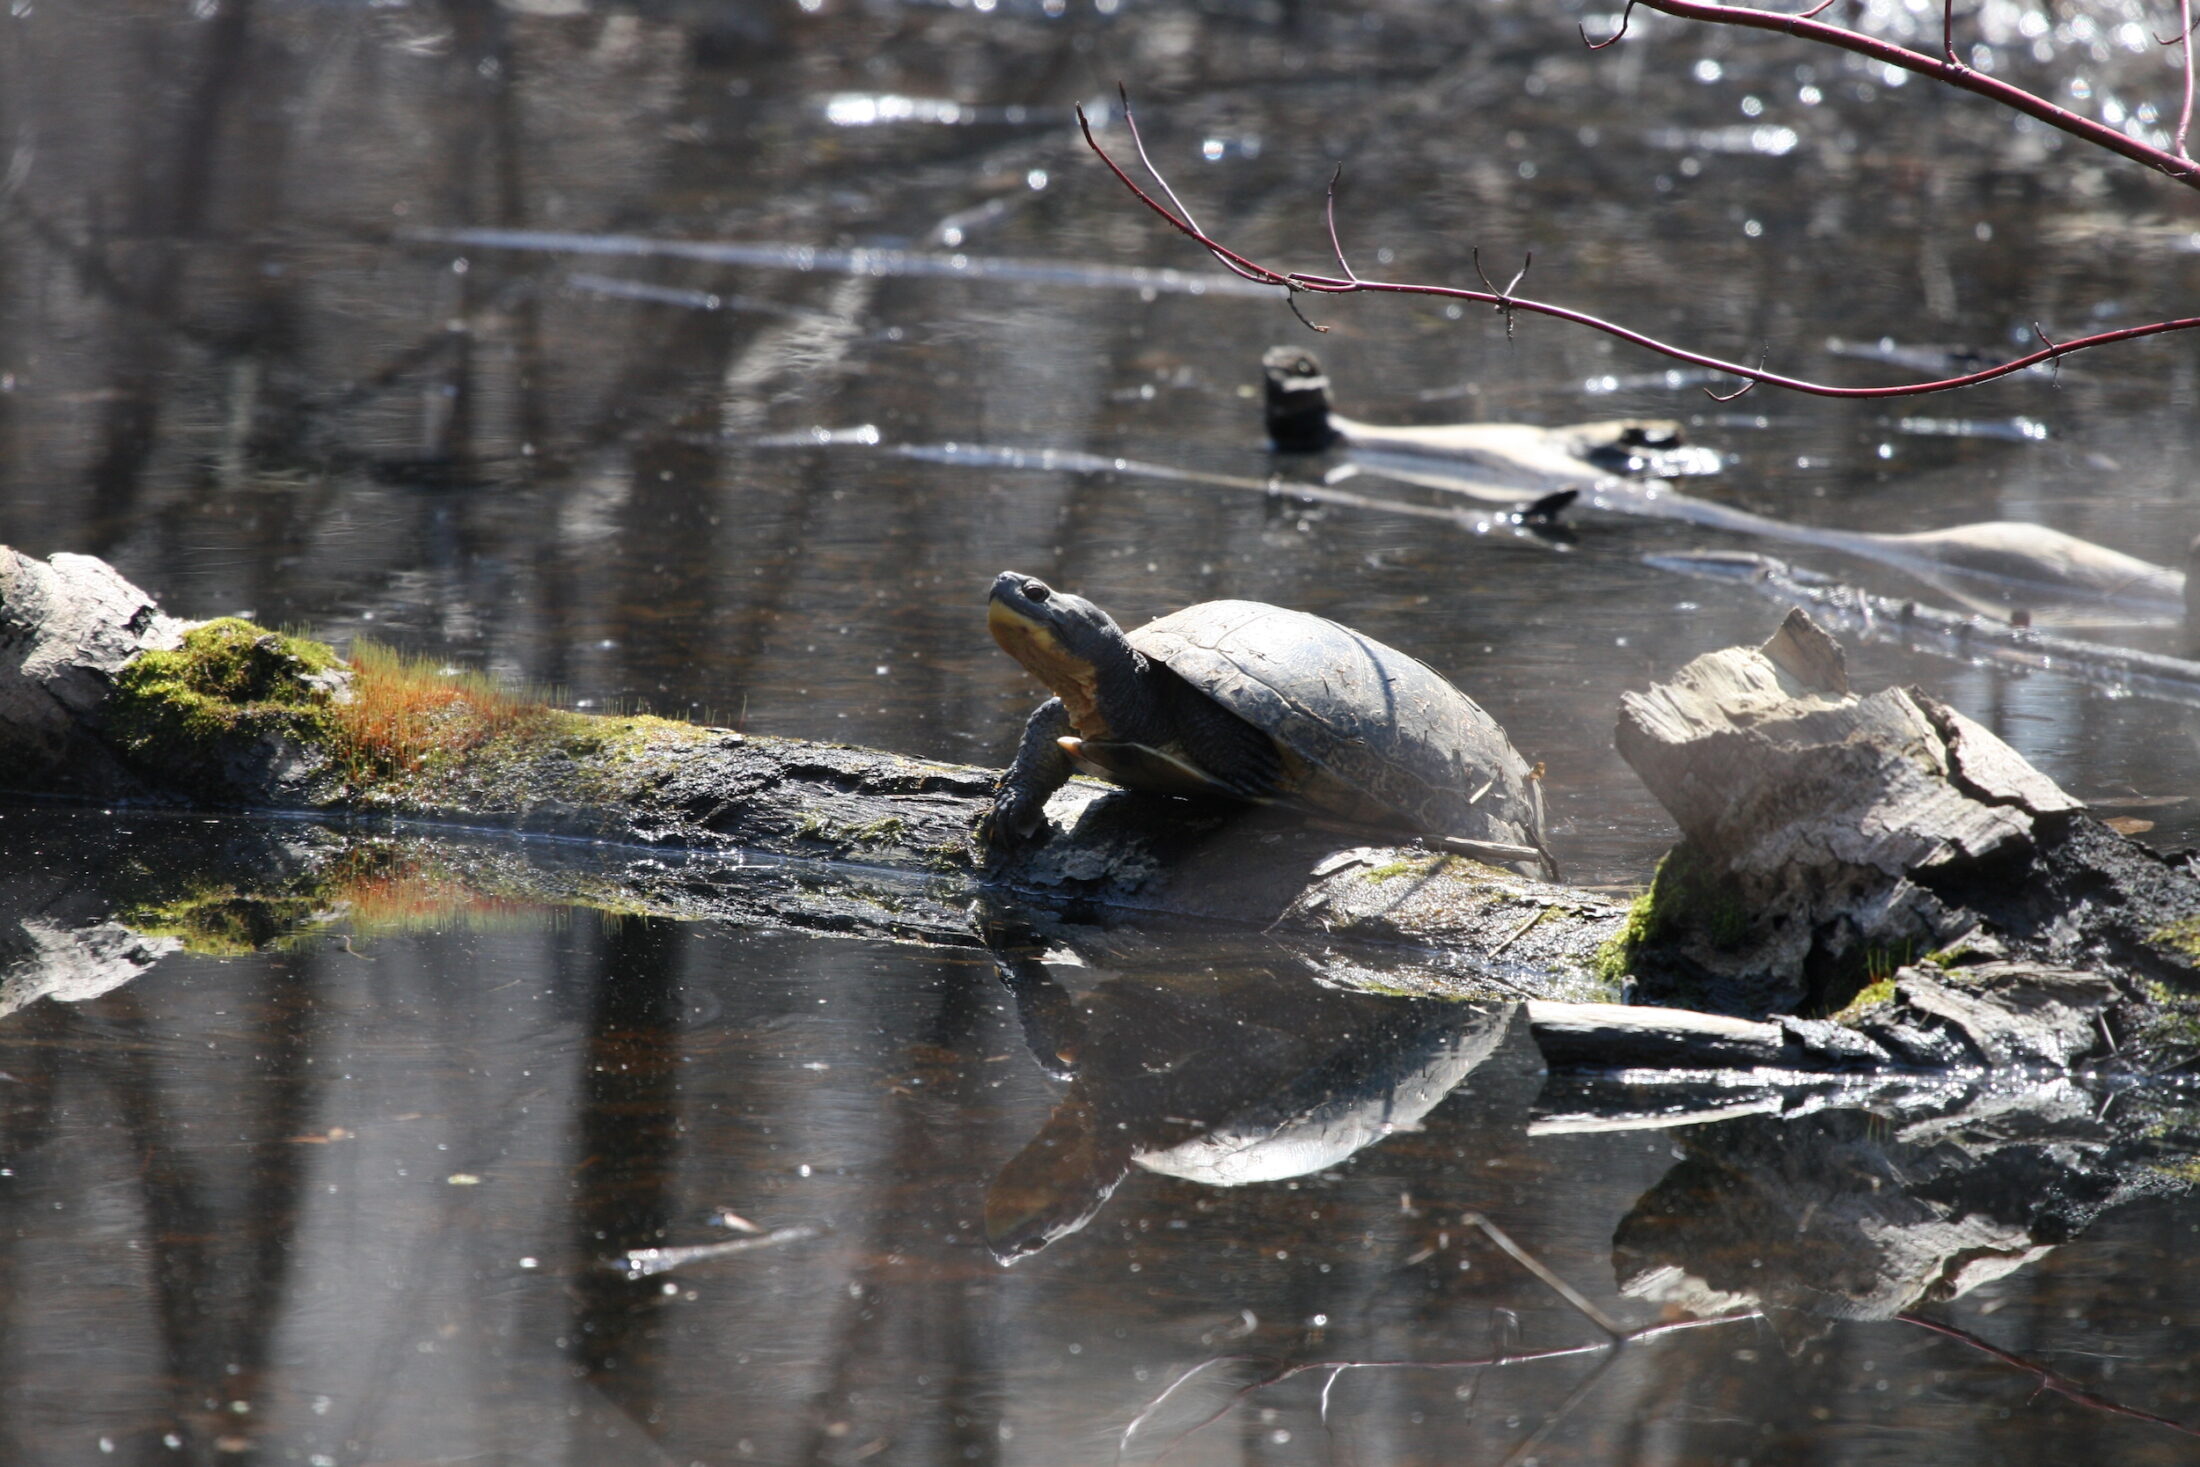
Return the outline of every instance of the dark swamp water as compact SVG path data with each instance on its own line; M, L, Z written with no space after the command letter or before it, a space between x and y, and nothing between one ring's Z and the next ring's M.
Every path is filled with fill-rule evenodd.
M1450 280L1533 250L1528 289L1716 350L1849 381L1887 376L1830 341L1987 347L2188 311L2200 265L2200 211L2169 187L1962 101L1780 42L1638 18L1625 45L1585 54L1564 6L706 3L18 0L0 20L0 543L101 554L184 616L241 612L343 642L366 635L604 708L628 706L969 761L1004 761L1034 690L981 630L983 588L1008 565L1075 587L1133 620L1209 596L1250 596L1330 613L1425 656L1470 689L1548 769L1555 848L1579 882L1641 883L1671 828L1609 747L1618 693L1775 624L1775 603L1645 564L1645 554L1752 545L1663 522L1582 515L1565 542L1253 491L1277 471L1256 418L1260 351L1311 339L1272 295L1123 272L1204 265L1135 210L1077 143L1066 109L1127 79L1188 203L1249 252L1322 265L1321 186L1343 161L1342 227L1363 270ZM316 832L286 824L22 809L0 811L0 1460L1188 1463L2193 1461L2200 1410L2200 1210L2165 1169L2102 1154L2092 1127L2111 1106L2164 1103L2070 1088L1736 1097L1725 1121L1612 1129L1543 1081L1508 1016L1329 993L1253 938L1148 940L1138 962L1034 962L513 902L365 869L338 904L264 902L227 952L178 950L127 919L194 881L274 888ZM1646 356L1572 329L1362 298L1310 306L1344 406L1374 421L1676 417L1731 463L1691 491L1806 526L1898 532L2015 518L2171 564L2200 523L2192 474L2200 384L2190 341L2151 342L1957 397L1878 406L1755 393L1723 408ZM2173 701L1872 642L1850 648L1859 683L1920 682L1987 724L2071 790L2184 845L2200 837L2194 714ZM2001 4L1965 21L1994 64L2116 120L2174 107L2177 76L2142 39L2163 14ZM1636 1338L1622 1350L1466 1217L1481 1213ZM1089 1214L1087 1225L1004 1268L987 1223ZM1933 594L1886 568L1791 546L1774 551L1897 596ZM81 959L119 944L149 967L103 992ZM635 1249L713 1246L660 1274L612 1268ZM678 239L751 248L684 258L606 242ZM2131 623L2086 634L2175 651L2175 629ZM1429 504L1441 496L1364 474L1337 487ZM795 249L914 251L883 270ZM1939 20L1891 6L1874 23L1906 37Z

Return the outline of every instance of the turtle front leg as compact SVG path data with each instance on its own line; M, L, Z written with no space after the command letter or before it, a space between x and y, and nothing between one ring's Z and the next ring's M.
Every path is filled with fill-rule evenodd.
M1076 732L1062 700L1052 697L1036 709L1027 722L1012 765L998 784L994 805L981 824L981 832L989 847L1005 851L1026 842L1044 826L1044 807L1048 798L1068 781L1074 765L1057 740Z

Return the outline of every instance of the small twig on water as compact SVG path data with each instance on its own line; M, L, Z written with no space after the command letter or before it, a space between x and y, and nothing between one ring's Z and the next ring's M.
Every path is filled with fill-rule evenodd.
M2003 1349L1962 1328L1905 1310L1896 1316L1899 1320L1958 1341L2035 1378L2038 1389L2062 1396L2077 1403L2113 1414L2158 1425L2188 1436L2200 1437L2200 1430L2169 1417L2111 1400L2077 1384L2057 1371Z
M1479 1212L1462 1213L1460 1223L1476 1229L1606 1336L1602 1341L1532 1350L1517 1347L1517 1318L1508 1311L1497 1312L1510 1323L1494 1351L1479 1357L1445 1360L1324 1360L1286 1364L1265 1356L1235 1355L1209 1357L1179 1374L1127 1424L1118 1440L1116 1456L1120 1462L1140 1433L1185 1386L1214 1367L1231 1364L1258 1364L1268 1367L1259 1377L1239 1387L1210 1412L1175 1435L1156 1460L1165 1460L1198 1432L1228 1416L1237 1405L1263 1390L1311 1372L1325 1373L1318 1396L1318 1417L1327 1428L1337 1385L1347 1372L1366 1370L1474 1370L1537 1363L1595 1355L1599 1362L1503 1460L1502 1467L1524 1459L1589 1392L1624 1347L1691 1330L1761 1318L1761 1311L1753 1310L1626 1330Z
M1626 1332L1576 1289L1520 1246L1483 1214L1471 1211L1461 1215L1462 1225L1477 1227L1499 1248L1608 1336L1614 1347L1626 1342Z
M798 1224L712 1244L677 1247L635 1249L604 1261L604 1266L631 1279L646 1278L694 1263L785 1243L805 1240L820 1236L823 1230L816 1225Z

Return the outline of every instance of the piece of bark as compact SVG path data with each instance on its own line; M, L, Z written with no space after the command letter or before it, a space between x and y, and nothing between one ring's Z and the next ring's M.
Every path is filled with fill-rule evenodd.
M96 732L96 718L110 691L115 672L146 649L176 646L185 625L162 614L151 598L95 557L62 553L41 561L0 545L0 785L19 793L104 798L144 793L146 788Z
M2018 956L2067 963L2104 939L2163 974L2190 978L2190 956L2154 938L2200 912L2200 882L2139 848L2114 849L2080 805L1984 728L1919 692L1893 688L1861 697L1849 691L1837 647L1798 609L1764 647L1707 653L1647 692L1624 694L1615 745L1680 825L1685 839L1661 867L1645 917L1634 925L1628 959L1646 998L1758 1014L1839 1007L1882 968L1993 932L2016 942ZM2109 887L2129 886L2116 901L2085 901L2079 893L2088 869Z

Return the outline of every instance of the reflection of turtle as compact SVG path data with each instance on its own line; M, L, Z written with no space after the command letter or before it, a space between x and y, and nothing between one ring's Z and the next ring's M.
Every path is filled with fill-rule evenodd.
M1417 659L1321 617L1248 601L1203 602L1125 633L1094 604L1012 571L993 583L988 621L995 640L1057 695L1032 714L992 812L989 838L997 845L1015 844L1041 828L1046 798L1078 768L1135 789L1260 801L1290 800L1349 820L1459 838L1520 860L1543 850L1541 797L1535 781L1499 725L1474 702Z
M1510 1007L1382 996L1325 988L1297 963L1270 949L1244 968L1190 960L1185 970L1114 975L1073 999L1035 956L997 948L995 955L1035 1055L1048 1070L1066 1069L1072 1082L1044 1126L998 1173L988 1189L984 1215L988 1242L1005 1263L1085 1227L1133 1167L1209 1186L1233 1187L1308 1175L1328 1169L1395 1132L1416 1130L1423 1118L1496 1053L1509 1027Z

